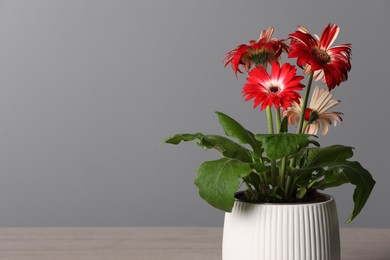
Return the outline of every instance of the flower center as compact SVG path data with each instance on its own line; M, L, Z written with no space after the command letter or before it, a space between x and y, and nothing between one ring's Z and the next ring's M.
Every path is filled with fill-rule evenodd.
M326 64L330 62L331 61L331 57L325 50L317 48L313 48L311 51L311 54L316 57L318 61L322 64Z
M279 86L275 86L271 85L269 89L269 91L276 94L280 92L280 87Z

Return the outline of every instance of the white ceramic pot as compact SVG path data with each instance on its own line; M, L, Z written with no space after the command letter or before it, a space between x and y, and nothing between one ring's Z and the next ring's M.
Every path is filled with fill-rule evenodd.
M225 218L223 236L223 260L236 260L240 259L249 260L340 260L340 244L338 218L336 206L334 199L329 196L329 200L324 202L314 203L284 204L267 204L269 203L258 204L248 203L236 200L232 212L225 214Z

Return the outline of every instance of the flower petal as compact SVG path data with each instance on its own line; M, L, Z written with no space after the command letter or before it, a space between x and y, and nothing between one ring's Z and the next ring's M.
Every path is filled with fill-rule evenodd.
M335 24L328 24L328 25L324 30L320 38L320 48L326 50L330 47L337 37L340 30L340 27Z

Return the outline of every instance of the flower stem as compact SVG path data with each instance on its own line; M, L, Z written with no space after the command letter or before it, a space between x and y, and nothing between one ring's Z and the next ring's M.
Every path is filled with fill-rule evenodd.
M271 107L269 106L267 106L266 110L267 114L267 118L268 128L269 133L272 134L274 133L274 129L273 124L272 114Z
M268 129L270 134L274 134L274 130L273 123L272 115L271 106L267 106L266 110L267 114ZM271 180L272 188L275 189L276 185L276 162L273 160L271 160Z
M308 123L304 124L305 122L305 116L308 100L310 93L312 83L314 72L313 70L310 74L308 82L306 89L305 97L304 97L302 109L299 122L299 126L297 132L299 134L303 133L305 131L307 124ZM294 167L296 162L296 157L294 157L290 162L290 167Z
M281 160L281 164L279 172L280 178L280 186L283 187L284 187L286 171L286 165L287 157L283 157ZM276 121L277 133L280 133L281 127L281 122L280 107L279 109L275 109L276 113Z
M302 131L304 134L309 123L308 121L304 120Z
M303 128L303 124L305 120L306 119L304 119L307 106L308 99L310 94L310 91L312 83L314 72L315 71L311 72L309 78L306 90L306 93L303 102L303 104L300 118L299 125L297 133L302 133Z
M285 183L286 175L286 167L287 157L283 157L281 160L280 173L280 186L283 187L284 187Z
M280 107L279 109L275 109L276 113L276 127L277 133L280 133L281 125L281 120L280 111Z

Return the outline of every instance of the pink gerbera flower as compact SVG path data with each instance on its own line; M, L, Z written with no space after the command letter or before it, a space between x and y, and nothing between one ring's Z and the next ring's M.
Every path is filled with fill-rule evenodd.
M341 28L335 24L329 24L324 30L320 38L316 35L312 36L306 28L302 26L298 26L298 30L289 35L291 39L291 44L290 51L288 55L289 58L297 58L297 65L304 68L304 72L307 74L314 72L314 76L315 80L321 80L328 85L329 90L332 90L342 82L347 80L348 75L347 75L351 68L350 57L351 59L351 44L342 44L338 46L330 47L336 38Z
M283 51L288 52L288 45L284 41L286 40L279 40L275 38L271 38L274 30L275 29L271 27L266 30L261 31L258 41L253 40L249 41L249 45L243 44L238 46L233 50L227 53L224 59L225 67L230 63L235 74L237 77L237 72L243 73L242 72L239 67L243 66L246 72L254 65L266 65L267 63L271 64L272 62L276 61L280 62L280 56Z
M288 63L285 63L281 68L278 62L274 62L272 65L272 72L270 76L263 67L259 66L251 70L247 79L247 83L243 87L243 95L246 101L254 99L254 108L261 104L260 110L262 110L269 106L275 105L276 109L282 107L286 109L292 105L292 101L299 102L300 95L296 91L303 90L301 89L305 86L299 82L304 78L301 76L296 76L296 68Z

